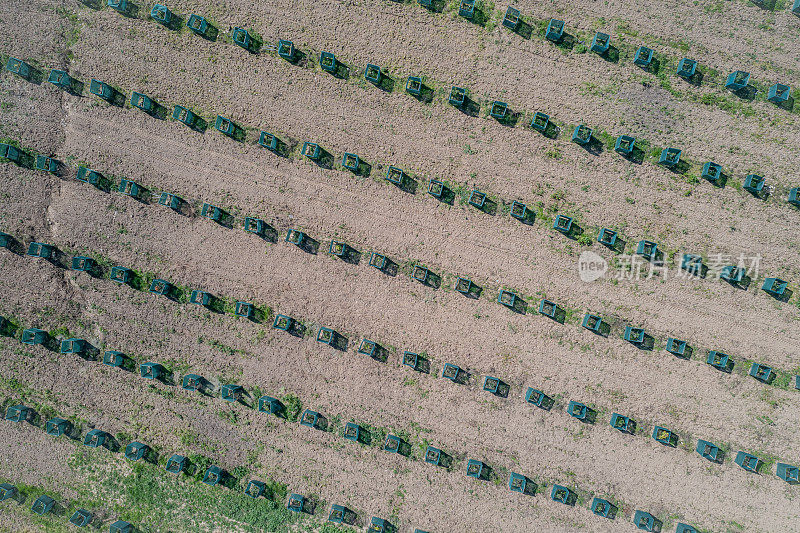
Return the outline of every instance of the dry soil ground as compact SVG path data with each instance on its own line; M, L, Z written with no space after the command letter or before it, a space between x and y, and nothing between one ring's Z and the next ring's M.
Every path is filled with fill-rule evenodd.
M356 509L360 528L374 515L389 519L402 531L630 531L634 509L652 512L672 532L679 521L710 531L791 531L797 521L797 488L774 476L775 460L798 464L797 393L787 382L799 369L798 295L780 303L759 289L765 276L781 276L798 290L796 223L800 214L784 201L787 188L797 185L797 115L762 100L744 101L711 84L693 88L676 77L644 73L625 56L617 63L511 33L494 21L481 28L456 16L452 5L433 15L416 4L366 1L332 3L171 2L174 12L207 14L224 32L216 42L75 2L9 2L0 13L2 53L67 69L86 83L92 77L152 96L164 105L190 105L210 122L219 113L250 129L246 143L100 102L85 90L82 98L2 73L2 136L68 163L61 177L2 164L1 229L20 240L51 242L69 256L84 253L232 300L249 301L304 320L310 332L300 339L272 329L269 317L259 323L212 312L17 254L1 253L3 298L0 313L20 325L88 339L94 346L165 364L178 378L188 372L246 387L248 404L263 393L292 399L327 416L332 431L320 431L89 361L2 338L3 405L22 402L115 435L122 445L133 439L157 446L160 453L202 456L241 477L276 480L273 505L125 461L119 453L87 449L70 439L50 437L32 424L2 423L0 477L57 495L63 507L90 506L108 519L122 516L144 531L321 528L332 502ZM787 10L772 12L738 1L692 5L649 2L516 5L526 16L563 18L572 34L605 28L627 46L649 45L666 58L692 57L718 71L748 70L759 83L800 83L795 34L800 21ZM554 215L571 215L594 238L599 227L619 229L629 254L641 238L657 240L671 258L690 253L761 256L760 272L745 291L714 279L675 279L676 268L652 279L580 282L576 264L581 250L616 256L597 243L566 238L551 229ZM481 104L499 98L521 113L544 110L562 125L584 123L613 135L630 132L657 147L676 145L696 164L685 174L627 161L607 148L590 153L562 136L553 141L526 128L504 126L484 115L468 116L445 103L450 84L464 85ZM237 217L259 216L278 230L277 243L75 181L77 162L190 200L219 204ZM251 143L263 128L290 142L316 141L335 157L351 151L374 165L370 178L318 167L295 152L285 159ZM224 35L234 25L255 29L269 45L284 37L309 54L309 63L294 66L271 53L246 54ZM495 216L480 212L458 198L449 206L425 194L428 178L441 178L463 195L478 186L501 204ZM63 527L66 518L36 518L24 507L3 502L0 520L11 531ZM282 484L319 502L313 517L288 516ZM369 62L388 68L398 86L388 94L364 82L360 73ZM406 75L423 74L437 92L431 104L421 103L402 91ZM381 179L389 163L407 169L420 182L415 194L403 192ZM764 174L777 193L762 201L735 186L749 172ZM696 179L697 165L712 158L732 175L724 189ZM315 65L320 50L332 51L351 67L350 79L336 79ZM318 254L308 254L282 240L289 227L299 227L321 243ZM527 313L513 313L494 301L501 286L517 291L528 301ZM536 221L526 226L509 217L503 203L517 199L537 208ZM385 432L403 435L413 447L408 459L379 450ZM359 264L346 263L326 253L331 238L344 240L361 252ZM628 325L643 326L656 341L652 350L640 350L621 338ZM698 437L720 444L728 453L719 466L693 452ZM319 326L330 326L347 338L347 350L334 350L313 340ZM732 462L738 449L754 453L768 461L760 475L746 472ZM508 491L508 471L524 473L540 487L533 497ZM732 374L719 372L704 363L708 349L728 352L737 360ZM443 276L440 289L423 286L408 276L417 261ZM585 311L600 313L613 327L606 338L579 327ZM596 424L583 424L565 413L569 400L584 402L598 411ZM369 427L372 445L349 443L340 435L347 420ZM751 360L769 364L782 374L767 386L746 375ZM373 361L355 351L364 336L388 347L387 362ZM621 508L612 522L587 510L593 496L611 499ZM449 471L420 460L428 443L455 457ZM368 266L370 251L384 253L402 267L390 277ZM527 387L539 388L557 400L549 412L524 403ZM403 350L424 353L431 363L429 375L400 365ZM688 362L664 352L666 337L685 339L695 350ZM567 507L548 498L554 482L577 490L578 505ZM456 275L468 276L485 290L472 300L452 290ZM466 477L466 459L481 459L494 470L489 482ZM656 423L680 434L678 448L664 447L649 437ZM543 296L567 310L563 325L536 313ZM607 425L613 411L637 420L636 435L621 434ZM484 375L498 376L511 387L507 399L481 391ZM440 378L444 362L456 363L472 375L462 386Z

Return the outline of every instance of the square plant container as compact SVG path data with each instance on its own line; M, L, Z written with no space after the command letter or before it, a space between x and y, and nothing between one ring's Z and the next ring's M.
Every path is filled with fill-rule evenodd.
M510 308L514 307L518 298L516 294L510 291L505 290L501 289L498 295L498 303Z
M746 176L743 186L744 189L753 194L759 194L762 192L765 182L764 178L762 176L754 174L750 174Z
M298 246L304 246L306 239L306 235L304 232L294 229L289 229L286 236L285 241Z
M655 426L652 435L653 439L660 443L672 447L676 447L678 440L678 436L670 430L660 426Z
M90 81L90 88L89 86L90 93L95 95L106 101L110 102L113 98L115 92L113 88L106 83L96 79L92 78Z
M556 19L550 19L547 26L545 35L546 39L555 42L559 42L563 38L564 32L564 22L560 20Z
M514 218L521 220L525 220L528 216L529 212L527 206L523 203L515 200L512 204L510 211L510 215Z
M730 90L735 92L743 89L747 87L749 83L750 74L745 71L735 71L728 75L726 80L725 87Z
M364 76L366 80L376 85L380 84L382 79L382 72L380 67L369 63L365 69Z
M668 338L666 346L666 351L676 356L681 357L686 356L687 352L687 343L686 341L674 338Z
M319 159L321 155L321 150L320 146L316 143L310 142L305 142L302 148L301 153L306 157L310 159L315 161Z
M697 67L697 63L695 60L687 58L682 58L678 65L677 71L677 75L685 79L690 79L695 75Z
M590 47L591 51L601 55L606 53L610 49L611 36L608 34L600 32L597 32L594 36Z
M404 366L407 366L413 369L417 369L418 365L420 361L420 357L417 353L409 351L404 351L402 361Z
M657 243L647 240L640 240L637 246L636 254L640 256L649 261L656 259L658 252Z
M768 93L768 100L773 103L777 104L781 104L788 101L790 97L791 91L791 87L787 85L779 83L776 83L769 88Z
M444 183L442 181L435 179L431 179L429 183L428 192L430 194L436 198L442 198L445 187Z
M659 164L669 167L673 167L679 163L681 154L681 150L676 148L664 148L661 153L659 159Z
M592 139L593 130L587 126L580 124L573 129L572 141L578 144L583 145L589 144Z
M150 17L155 21L165 26L169 26L173 20L173 15L171 11L165 6L160 4L155 4L152 8L150 12Z
M758 457L752 454L743 451L739 451L736 456L734 462L742 468L750 472L758 472L762 462Z
M458 15L468 19L472 19L474 15L475 9L475 0L461 0L459 4L459 10Z
M503 26L515 32L519 26L521 19L521 15L519 10L515 8L509 6L506 11L502 23Z
M379 270L384 270L388 264L388 260L385 255L375 252L373 252L370 257L369 265Z
M295 53L295 49L292 41L288 40L279 40L277 47L278 55L283 58L290 61L294 59Z
M654 51L648 47L640 46L635 53L634 60L634 64L646 69L650 67L652 62Z
M458 277L457 282L456 280L455 290L460 293L466 295L470 293L474 285L472 281L468 278L462 277Z
M465 88L453 86L451 89L448 100L450 104L456 107L460 107L463 106L466 100L466 92Z
M334 54L329 52L324 51L320 53L320 57L319 62L322 69L328 72L334 73L337 69L337 60Z
M781 297L785 294L787 287L788 283L780 278L766 278L762 286L762 290L774 297Z
M353 172L357 172L359 168L360 160L358 155L350 153L344 153L342 159L342 166L347 169Z
M490 111L490 116L498 120L502 120L506 118L508 111L508 105L504 102L499 101L495 101L491 104Z
M571 232L573 223L573 218L563 215L557 215L554 221L552 228L562 233L567 234Z
M442 373L442 377L448 379L452 381L457 381L461 370L457 365L450 363L445 363Z
M485 205L486 201L486 193L481 192L476 189L471 192L469 199L469 204L481 210Z
M586 313L583 319L582 323L582 327L583 327L594 333L600 333L602 328L603 324L602 318L598 315L589 313Z
M294 319L286 315L278 314L275 318L273 322L273 328L278 329L284 331L289 331L292 327L294 323Z
M549 124L549 115L541 112L536 112L531 122L531 128L541 132L545 132Z
M411 94L415 96L420 96L422 92L423 83L421 77L413 76L408 78L406 85L406 91Z
M431 273L428 268L418 265L414 267L412 275L413 279L421 283L425 284L429 282Z
M617 413L613 413L610 422L611 427L620 431L624 433L632 433L634 429L635 425L632 419L626 416L621 415Z
M721 166L713 162L710 161L705 163L703 167L701 176L705 179L713 183L717 183L720 178L722 174L722 170Z
M537 389L530 387L526 392L526 402L530 403L538 407L544 408L549 401L549 397L541 391Z
M387 169L385 179L391 183L399 187L403 185L405 174L403 170L397 167L391 166Z
M634 149L635 143L635 138L631 136L627 135L620 135L616 141L614 150L618 153L624 156L628 156L632 154Z
M776 375L772 368L766 365L761 364L753 362L751 366L749 373L749 375L762 382L766 383L770 383L775 376Z
M643 328L634 327L630 326L626 326L624 336L624 340L633 344L642 344L645 339L645 332Z
M795 187L790 190L787 201L796 207L800 207L800 187Z
M728 371L730 363L730 356L722 352L716 350L712 350L708 352L706 363L713 367L723 371Z
M58 164L56 160L50 157L42 155L37 155L36 160L35 167L37 170L54 173L57 169Z
M713 462L719 461L720 457L720 448L712 443L708 441L700 439L697 443L696 448L696 452L703 457Z

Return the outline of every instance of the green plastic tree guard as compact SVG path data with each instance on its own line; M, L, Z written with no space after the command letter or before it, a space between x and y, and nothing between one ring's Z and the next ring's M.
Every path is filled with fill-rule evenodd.
M39 154L36 158L35 168L38 170L53 173L57 171L58 165L57 161L55 159Z
M31 412L31 408L23 405L15 405L9 407L6 412L5 416L5 420L16 422L22 422L28 419L29 413Z
M265 493L266 489L266 485L264 482L256 480L250 480L245 488L244 493L251 498L255 499L261 496Z
M165 6L160 4L155 4L151 10L150 15L153 20L165 26L169 26L172 22L173 18L172 12Z
M46 331L39 329L34 328L30 328L22 331L21 342L30 345L37 345L45 343L50 335Z
M176 474L182 472L185 468L187 463L187 459L185 456L174 454L168 460L165 466L165 470L171 473Z
M133 461L137 461L144 458L149 449L147 445L140 442L135 441L130 443L126 446L124 454L126 459Z
M287 509L294 512L303 512L305 506L306 498L299 494L294 493L290 495L287 505Z
M17 490L15 486L8 483L0 483L0 501L12 498L17 494Z
M223 470L219 467L214 465L210 465L206 471L202 481L204 483L211 486L215 486L221 482L223 475Z
M122 520L117 520L109 526L109 533L133 533L134 529L133 530L133 525L126 521Z
M69 421L61 418L52 418L46 422L45 430L48 435L57 437L62 435L68 431L71 425Z
M46 495L41 495L34 501L31 507L31 511L39 515L44 515L51 511L55 503L54 499Z
M597 32L593 38L592 43L590 49L594 52L601 55L606 53L610 49L611 37L608 33Z
M653 57L654 51L648 47L640 46L637 50L634 57L634 64L646 69L651 65Z
M757 472L763 462L756 456L743 451L739 451L736 456L735 463L745 470L752 472Z
M516 31L519 25L521 20L521 16L520 11L515 8L509 6L506 11L502 23L503 26L513 31Z
M6 70L15 74L16 74L25 79L29 79L34 68L27 63L17 58L9 57L6 64Z
M90 523L92 518L92 514L88 510L82 509L77 509L72 515L69 520L69 523L78 527L86 527Z
M96 448L104 446L108 440L109 434L104 431L97 429L93 429L86 434L83 443L84 445L92 448Z
M453 86L451 89L448 100L449 103L454 106L459 108L465 104L466 98L466 90L461 87Z
M328 72L335 73L337 69L337 60L334 54L323 50L320 54L319 64L322 69Z
M697 67L697 63L695 60L687 58L682 58L678 66L677 71L677 75L685 79L690 79L695 75Z

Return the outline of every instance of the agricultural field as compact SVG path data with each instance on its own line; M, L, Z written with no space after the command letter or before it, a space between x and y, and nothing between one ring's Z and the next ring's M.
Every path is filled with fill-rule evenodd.
M762 0L519 2L432 0L273 1L171 0L166 4L96 0L5 0L0 3L0 390L0 531L94 531L441 532L800 532L800 411L800 244L796 230L800 215L800 0Z

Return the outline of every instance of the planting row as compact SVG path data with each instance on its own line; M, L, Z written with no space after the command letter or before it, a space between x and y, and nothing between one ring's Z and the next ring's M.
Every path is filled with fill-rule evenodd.
M188 457L177 454L172 455L164 462L157 452L148 445L134 441L124 447L124 457L133 462L141 461L154 465L163 464L165 471L177 475L183 474L197 479L207 485L239 490L239 480L230 472L213 464L199 471L200 465L196 464ZM112 435L99 429L91 429L81 440L69 421L61 418L54 418L47 421L44 428L47 434L56 437L63 435L73 440L83 441L84 445L91 448L104 448L117 452L121 446ZM66 506L47 494L42 494L36 498L30 510L40 516L51 514L58 516L63 515ZM103 523L102 513L98 513L79 507L70 516L68 522L75 526L99 529ZM255 500L262 498L272 500L275 496L271 488L272 483L249 478L242 491L245 495ZM314 501L298 494L290 494L285 506L289 511L312 514L317 509ZM327 520L335 523L352 525L357 518L356 513L344 506L333 504ZM10 483L0 483L0 501L11 500L23 503L26 497L25 493ZM32 409L21 404L8 408L4 419L14 422L30 421ZM108 533L133 533L139 530L126 520L117 520L110 524ZM386 533L393 530L393 526L383 518L372 517L368 531ZM419 528L414 533L427 533Z
M450 185L443 180L428 179L427 192L439 201L452 205L457 199L493 216L499 209L525 224L532 224L537 216L535 210L519 200L508 202L494 200L491 193L477 189L461 191L464 187ZM610 228L592 227L581 228L578 221L564 215L557 215L552 228L587 246L594 240L590 233L597 233L596 241L614 251L624 251L622 235ZM679 263L671 256L664 258L654 242L643 239L634 250L646 260L662 264L665 258L684 269L703 277L708 269L697 254L684 254ZM44 155L32 157L13 144L0 145L0 156L25 166L51 171L58 170L58 162ZM334 156L318 143L308 141L302 144L298 154L324 168L334 169ZM417 179L402 168L389 165L384 176L385 181L406 192L415 193L419 185ZM344 153L339 168L366 177L372 174L372 165L355 153ZM293 154L290 144L272 133L262 130L256 143L285 157ZM740 288L747 288L751 282L745 270L736 265L724 265L718 277ZM765 187L763 177L752 174L745 177L744 188L756 196L768 197L770 187ZM218 116L214 127L224 134L236 138L244 135L245 128L222 116ZM145 95L134 92L130 104L157 114L162 114L163 108ZM205 126L205 121L186 108L176 104L173 115L176 119L194 127L201 123ZM708 161L703 167L703 176L711 181L721 183L727 180L720 165ZM680 150L666 147L658 156L663 164L674 167L680 166ZM100 173L79 169L78 179L91 183L99 187L108 187ZM635 153L636 139L624 135L617 139L616 148L621 152ZM146 197L147 190L131 180L123 180L126 193L141 198ZM784 300L789 293L786 281L775 278L774 290L766 291L771 295ZM98 94L106 95L110 101L116 101L120 91L95 79L91 81L99 85ZM788 203L800 208L800 186L788 191ZM583 125L576 127L575 134L576 139L591 138L591 131ZM224 216L220 210L215 216ZM161 195L163 200L174 201Z
M31 506L31 512L41 516L47 515L51 513L55 515L64 510L61 505L57 504L56 500L47 494L40 494L33 502ZM99 529L102 524L102 520L90 511L82 508L77 508L70 516L68 523L81 528L89 526ZM15 486L9 483L0 483L0 501L11 500L23 504L26 497L26 494ZM134 533L136 530L132 524L123 520L117 520L109 525L109 533ZM10 416L7 413L6 420ZM126 450L126 458L128 455Z
M96 171L80 165L77 175L78 180L90 183L103 190L116 189L143 202L151 197L150 189L124 178L118 184ZM217 309L224 307L225 303L206 292L198 290L186 291L163 279L154 279L147 282L151 292ZM750 375L765 383L777 382L778 386L786 386L791 378L800 387L799 378L755 362L751 362ZM412 279L434 289L442 287L442 274L411 261L406 268ZM265 221L255 217L245 217L242 223L245 231L271 242L278 241L278 231ZM510 290L500 288L495 301L518 313L525 314L529 310L526 296ZM304 232L296 229L289 229L284 240L309 253L316 254L320 247L320 242ZM207 203L198 204L200 216L230 227L239 222L221 207ZM622 338L641 349L652 350L656 340L642 328L627 325ZM343 241L333 239L327 248L330 254L352 264L360 263L361 252ZM608 337L611 331L611 318L586 312L581 326L603 337ZM370 252L369 265L388 275L396 275L402 265L380 252ZM484 294L484 288L468 277L457 276L452 289L471 299L478 299ZM792 297L787 282L778 278L766 278L761 288L774 298L785 301ZM26 253L60 264L62 257L57 247L44 243L29 243ZM172 193L163 192L156 195L158 203L179 212L190 213L195 209L189 202ZM546 297L539 302L538 312L560 323L565 323L568 310ZM723 269L721 278L735 286L747 287L751 281L743 267L730 265ZM705 362L718 369L730 373L735 365L734 358L718 350L709 350ZM113 281L139 286L144 282L132 270L122 266L115 266L107 273ZM252 302L236 301L232 311L238 316L261 321L263 312ZM685 359L691 358L694 348L685 340L669 338L666 343L667 351ZM644 240L637 245L637 253L648 261L660 262L664 260L656 243ZM700 256L684 254L680 267L696 276L703 276L706 268ZM71 267L96 275L102 274L94 258L78 256L71 260ZM26 248L11 235L0 232L0 246L21 254ZM573 220L560 214L555 220L554 227L567 234L572 230ZM614 248L618 234L605 228L598 237L602 244ZM337 338L340 342L344 338L337 334Z
M83 437L84 445L95 448L104 447L113 451L119 449L120 445L111 434L94 428ZM153 448L134 440L125 447L125 457L132 461L144 460L157 463ZM424 451L423 460L429 464L450 469L454 462L453 455L429 445ZM510 490L529 495L537 494L537 484L522 474L510 472L508 484ZM382 450L408 457L412 448L408 441L399 436L389 433L381 445ZM370 430L350 421L345 426L341 436L350 441L369 444L372 438ZM482 480L496 479L491 466L479 460L469 459L466 468L467 476ZM45 431L52 436L67 435L77 439L70 421L60 418L52 418L45 423ZM614 519L621 503L595 497L590 508L598 516ZM550 493L551 500L573 506L578 498L577 489L555 484ZM288 418L286 407L276 398L264 396L258 400L258 411ZM306 409L300 418L300 424L320 430L328 430L328 419L320 413ZM15 404L6 411L5 419L16 422L30 421L36 418L30 407ZM225 483L227 472L212 464L202 474L202 481L209 485L231 486ZM175 454L166 461L165 469L173 474L188 473L192 466L186 456ZM187 374L182 381L182 388L189 391L210 391L208 382L196 374ZM707 441L698 441L697 450L704 458L721 463L724 452ZM329 516L329 520L353 524L357 515L345 507L334 505ZM567 412L585 422L593 421L593 410L582 404L571 401ZM667 446L677 446L677 434L657 426L653 432L653 438ZM236 385L223 385L220 389L220 398L232 402L242 399L243 387ZM636 423L616 413L611 418L612 427L626 433L634 434ZM736 462L747 470L758 471L762 464L755 456L740 451ZM526 400L543 409L550 409L553 402L540 392L529 389ZM165 378L157 364L145 363L140 366L141 376L148 379ZM299 512L312 512L306 507L307 500L303 495L291 494L287 508ZM245 488L245 494L255 499L264 494L265 483L252 479ZM797 468L780 462L777 474L791 483L797 480ZM82 348L86 345L76 339L67 339L62 342L62 353L75 353L76 343ZM502 394L503 384L495 378L487 377L483 389L492 389L498 394ZM633 523L643 524L641 517L646 516L656 524L660 524L657 518L646 512L636 510ZM103 362L113 366L118 352L107 352ZM452 365L446 365L443 375L456 381L459 372L451 373ZM679 525L678 531L696 531L691 526ZM23 343L29 330L25 330L23 337ZM33 330L34 336L42 330Z
M440 201L452 205L457 195L465 203L492 216L500 209L526 225L532 225L537 217L536 210L518 200L508 202L494 200L490 193L476 189L461 193L442 180L430 179L427 186L428 194ZM551 228L584 245L590 245L593 240L615 252L623 252L626 243L621 234L607 227L581 227L578 221L566 215L556 215ZM667 261L698 277L705 277L709 269L700 255L685 253L678 262L672 255L665 257L657 242L644 239L632 250L651 264L663 267ZM106 191L113 189L142 201L150 201L152 194L146 187L130 179L122 179L119 184L105 177L101 172L80 165L76 178ZM0 160L7 159L21 166L52 172L63 170L63 166L54 158L40 154L32 156L20 148L12 140L8 144L0 144ZM729 264L720 266L719 278L738 288L748 289L752 281L743 265ZM384 177L386 181L407 192L414 192L418 184L414 177L399 167L389 166ZM317 143L304 142L300 154L326 168L332 168L333 156ZM341 160L341 167L356 174L369 176L373 167L356 154L344 153ZM770 295L781 300L788 300L792 292L788 288L788 282L779 278L766 278L761 287ZM222 207L203 203L202 215L225 224L229 216ZM164 192L158 195L158 202L179 211L189 206L175 194ZM274 150L288 146L272 134L262 131L258 143ZM215 125L222 131L233 135L242 128L219 116ZM245 219L245 230L261 234L269 230L260 220ZM746 187L761 191L764 183L758 176L751 175L747 178ZM800 188L793 188L789 194L789 202L800 207ZM595 232L598 236L594 239L588 235ZM720 168L707 172L721 173ZM542 212L538 216L544 218Z
M456 198L492 216L500 208L523 223L532 224L536 217L536 212L520 200L496 202L489 192L478 190L456 192L463 187L452 187L442 180L428 179L427 190L431 196L444 203L453 204ZM587 246L593 240L589 233L597 232L597 242L614 251L624 251L622 236L610 228L591 227L583 228L570 217L559 215L553 223L553 228ZM22 165L52 172L58 170L58 161L43 155L32 157L13 144L0 144L0 161L3 157ZM334 156L318 143L304 142L298 154L329 170L334 167ZM419 185L414 176L397 166L388 166L384 177L387 182L407 192L414 194ZM363 176L372 174L372 165L354 153L344 153L341 158L341 169ZM720 278L739 288L747 288L751 282L744 269L734 265L726 265L720 272ZM288 143L271 133L261 130L257 143L278 154L289 156L292 152ZM664 258L654 242L642 239L635 251L647 260L663 264ZM157 115L163 114L164 108L145 95L134 92L131 98L132 105ZM243 136L245 129L224 117L218 115L214 127L224 134L234 138ZM697 254L684 254L679 265L685 270L704 276L707 268ZM744 188L755 195L765 197L770 195L762 177L751 173L745 180ZM186 108L176 104L173 115L176 119L194 127L202 123L205 130L205 121ZM723 182L727 179L719 165L709 161L703 168L703 176L713 182ZM665 148L659 157L663 164L674 167L680 165L680 149ZM79 169L78 179L102 187L109 187L100 173ZM111 101L117 101L121 94L119 90L93 79L91 84L99 86L97 94L104 95ZM123 180L126 194L141 198L146 197L147 190L131 180ZM617 139L617 150L634 152L635 139L624 135ZM784 300L791 291L786 290L786 282L776 278L775 289L767 293ZM800 208L800 186L788 191L788 203ZM575 128L575 137L582 140L592 131L582 125ZM223 212L214 212L219 216L223 216ZM673 261L672 255L666 259Z
M640 46L635 48L620 42L619 47L614 44L610 34L598 31L592 38L588 50L598 55L610 63L619 63L623 57L632 57L633 64L653 74L661 74L666 63L677 64L674 74L687 82L692 86L699 87L706 84L722 85L744 100L752 100L758 97L790 111L794 108L794 100L791 87L782 83L776 83L766 89L759 84L751 84L750 75L744 71L735 71L719 79L718 70L701 66L696 60L685 57L677 61L664 55L659 55L650 47ZM501 20L503 26L512 32L526 39L530 38L535 28L539 37L558 45L561 49L571 50L579 47L579 54L587 51L587 43L568 32L564 21L557 19L536 19L522 15L518 9L509 6L504 13L494 9L493 5L481 7L480 0L461 0L458 9L459 16L483 26L489 17L495 17ZM439 0L418 0L419 4L433 12L441 11ZM800 4L796 3L794 13L800 15ZM483 8L487 8L492 12L486 13Z
M649 141L626 134L613 137L599 130L595 130L583 124L572 126L558 123L542 111L532 115L528 126L550 137L556 137L564 130L572 141L595 153L603 148L612 149L627 159L638 162L648 159L674 171L684 174L695 164L683 157L680 148L669 147L659 150L651 150ZM744 178L742 186L756 197L765 200L773 194L790 195L791 191L774 186L765 186L765 178L759 174L749 174ZM471 99L466 88L453 86L447 98L449 103L470 115L477 115L482 105ZM504 101L484 102L489 116L509 125L515 125L524 113L513 110ZM752 97L756 91L747 72L736 71L727 76L725 87L745 98ZM717 187L724 187L730 177L718 163L708 161L697 165L698 174ZM331 52L319 52L319 67L341 78L349 77L351 69ZM307 54L297 49L291 41L281 39L274 48L279 56L295 64L307 65L311 63ZM424 102L432 100L434 92L421 76L411 76L406 80L405 91ZM370 64L364 70L364 79L390 92L396 81L378 66ZM255 53L261 49L261 38L235 26L231 32L233 42ZM188 28L215 41L219 32L210 21L198 15L191 15L187 22ZM677 74L690 82L699 83L704 76L696 61L684 57L677 66ZM794 102L789 85L777 83L767 91L770 100L783 107L793 107ZM612 45L610 35L598 32L593 39L591 50L607 58L609 53L618 57L619 51ZM634 63L647 69L660 64L651 48L639 47L634 54ZM563 42L566 38L563 22L553 19L548 24L544 35L556 42ZM173 19L183 20L163 6L156 5L151 12L150 18L168 26ZM233 137L244 138L244 131L225 117L218 117L216 124L224 126L223 132ZM176 106L172 116L196 119L186 122L190 127L196 127L195 121L205 124L203 119L182 106ZM513 30L520 24L524 24L517 10L509 7L502 24ZM281 148L281 141L268 132L262 132L259 142L265 146ZM157 105L153 99L136 92L151 102L154 112ZM793 204L800 205L800 199L795 192ZM109 94L109 100L113 101L113 94ZM63 88L72 86L68 82Z
M43 345L54 351L88 356L100 351L84 339L72 338L57 341L44 330L32 328L22 331L20 339L22 343ZM302 321L279 313L272 321L272 327L297 337L303 337L311 330ZM347 337L329 327L320 327L315 333L316 341L346 352L349 342ZM424 374L431 373L431 361L423 354L405 350L402 355L401 364ZM389 350L377 342L365 338L360 341L357 352L381 362L386 362ZM172 382L173 375L159 363L145 362L137 365L142 377ZM585 403L571 401L566 409L569 415L593 425L598 411ZM441 376L456 383L466 384L474 374L470 371L448 361L442 368ZM501 379L494 376L484 376L482 389L500 397L508 397L511 387ZM556 404L552 397L538 389L528 388L525 401L549 411ZM104 351L103 364L135 370L136 365L132 359L117 351ZM191 292L190 302L211 308L224 309L224 299L213 297L209 293L195 290ZM177 292L184 294L189 292L161 279L153 279L147 290L157 294L175 297ZM600 335L607 335L608 325L600 316L586 313L582 326ZM638 423L623 415L614 412L610 421L611 426L624 432L634 434ZM710 351L707 358L707 363L722 370L731 371L733 364L728 355L718 351ZM768 383L775 379L777 373L766 365L752 363L750 375L762 382ZM679 443L677 433L656 425L652 437L663 444L675 446ZM628 326L625 331L624 339L638 345L652 343L652 339L641 329ZM182 387L188 390L204 390L211 385L206 379L196 374L183 376ZM242 386L234 384L220 385L220 396L229 402L240 400L245 391ZM671 338L667 343L667 351L684 358L690 356L692 349L685 341ZM265 395L258 400L259 411L281 413L284 409L279 399ZM133 279L142 279L141 275L128 269L113 266L111 279L120 283L129 283ZM264 309L251 303L237 302L233 311L237 316L255 319L254 309ZM74 267L81 272L96 265L93 259L77 255L73 260ZM554 303L545 300L539 311L553 318L558 309ZM320 414L306 411L302 418L311 417L312 425L316 427ZM348 426L358 441L361 427L351 422ZM501 290L500 300L509 304L510 300L505 299L510 293ZM267 312L256 320L268 319L272 311ZM126 273L125 279L115 275L115 270ZM795 380L795 386L800 389L800 375ZM41 249L41 243L32 243L36 250ZM715 452L713 459L721 461L722 457ZM147 285L140 285L140 289L144 291Z

